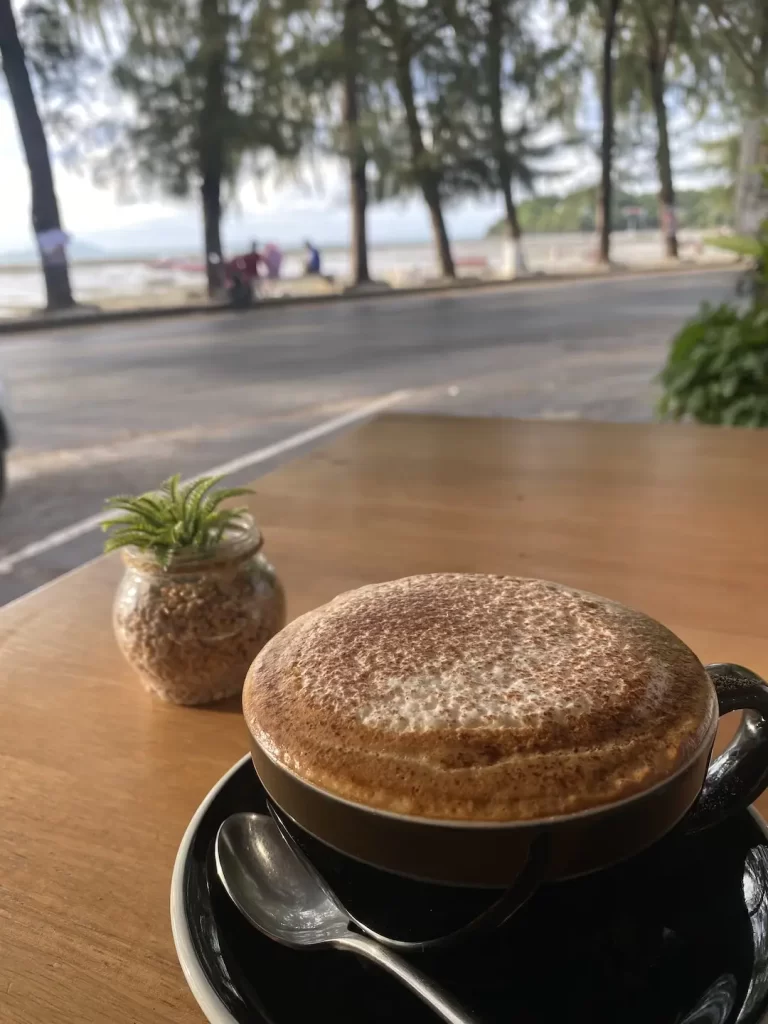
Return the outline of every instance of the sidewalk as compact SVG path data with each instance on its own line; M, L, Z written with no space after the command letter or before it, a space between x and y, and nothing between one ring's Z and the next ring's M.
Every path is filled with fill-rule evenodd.
M537 273L512 279L496 278L463 277L453 280L436 280L413 286L397 287L375 284L320 294L294 295L262 298L253 308L252 313L267 307L293 306L322 303L352 301L368 298L394 298L412 295L471 290L495 290L525 286L573 282L611 278L620 279L630 276L651 276L661 274L685 274L721 270L731 270L739 266L736 258L700 261L667 261L630 267L621 265L610 268L596 267L559 274ZM19 318L0 320L0 336L79 326L86 326L127 321L218 313L230 309L228 303L207 301L170 305L111 309L83 308L56 314L41 313Z

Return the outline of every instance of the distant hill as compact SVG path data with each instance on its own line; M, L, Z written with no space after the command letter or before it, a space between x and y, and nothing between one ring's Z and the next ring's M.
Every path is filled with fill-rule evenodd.
M573 192L564 196L544 195L522 202L519 207L519 217L523 230L530 233L593 231L595 227L595 212L598 190L594 187ZM719 186L708 190L685 190L677 193L677 214L680 227L706 228L732 224L734 197L731 187ZM654 193L635 194L619 191L614 198L612 223L615 230L624 230L631 227L654 228L659 226L658 209L658 196ZM488 230L488 237L503 234L505 221L501 219Z
M87 242L74 239L68 248L69 258L75 260L104 259L110 254L104 250ZM37 263L40 255L36 249L30 248L23 250L17 250L6 252L0 252L0 265L7 265Z

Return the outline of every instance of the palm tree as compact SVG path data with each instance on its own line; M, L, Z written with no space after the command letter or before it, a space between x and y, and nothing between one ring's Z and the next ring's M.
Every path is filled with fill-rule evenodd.
M61 235L61 224L47 140L37 105L22 45L10 0L0 0L0 55L10 94L29 171L32 202L32 225L39 247L47 297L48 311L67 309L74 305L70 284L64 245L53 248L45 244L46 238L55 240L57 234Z

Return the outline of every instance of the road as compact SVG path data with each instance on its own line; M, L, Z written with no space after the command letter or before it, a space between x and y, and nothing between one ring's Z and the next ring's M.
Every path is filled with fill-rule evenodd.
M373 399L390 395L391 408L469 415L500 415L642 420L652 417L652 380L663 360L671 335L702 301L723 299L731 292L734 276L718 271L630 277L556 285L533 283L496 290L378 299L65 330L4 338L0 343L0 374L10 392L18 441L9 461L10 489L0 516L0 604L97 555L101 534L81 521L97 514L106 495L149 489L176 470L187 477L246 456L232 480L250 479L328 436L339 417L362 418ZM63 538L57 534L75 524L76 529Z

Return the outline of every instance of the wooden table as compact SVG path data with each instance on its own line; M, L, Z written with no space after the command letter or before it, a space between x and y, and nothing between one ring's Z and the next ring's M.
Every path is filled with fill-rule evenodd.
M684 638L704 661L729 659L768 675L768 433L712 429L395 416L383 418L258 482L252 506L286 587L293 616L359 584L414 573L443 570L503 572L557 579L627 602L661 619ZM145 694L116 649L110 626L110 603L122 566L113 558L97 561L0 611L0 1021L21 1024L177 1024L201 1021L175 959L168 914L169 881L176 848L191 815L209 788L245 750L245 732L235 703L221 709L183 709L164 705Z

